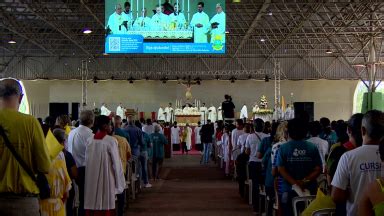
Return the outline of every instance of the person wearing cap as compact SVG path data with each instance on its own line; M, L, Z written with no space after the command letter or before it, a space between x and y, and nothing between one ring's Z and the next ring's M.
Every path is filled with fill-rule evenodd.
M216 41L219 41L224 44L225 42L226 21L226 16L224 12L220 3L216 4L216 10L217 14L214 15L210 21L211 28L210 32L211 34L211 38L210 42L213 43Z
M0 125L4 130L7 137L17 153L34 174L41 173L48 173L51 166L51 161L48 152L47 146L42 129L37 119L30 115L23 114L18 111L23 97L23 92L20 83L14 79L9 78L5 79L0 79ZM0 167L0 215L5 215L9 216L18 215L22 215L39 216L39 202L38 198L39 190L34 181L26 172L9 149L5 145L4 138L0 135L0 156L1 160Z

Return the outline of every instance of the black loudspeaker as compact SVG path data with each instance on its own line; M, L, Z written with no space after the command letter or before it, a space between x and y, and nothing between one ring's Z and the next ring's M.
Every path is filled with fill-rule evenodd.
M71 116L72 118L70 119L74 120L78 120L79 116L80 103L72 103L72 111Z
M309 116L309 121L314 121L314 102L295 102L294 105L295 118L300 117L308 118Z
M69 113L69 107L68 103L50 103L49 106L49 115L55 119L59 116L62 115L68 115Z

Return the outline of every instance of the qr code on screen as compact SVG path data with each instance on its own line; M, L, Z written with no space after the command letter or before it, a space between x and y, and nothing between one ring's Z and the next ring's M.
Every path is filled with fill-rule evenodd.
M120 51L120 37L110 37L109 40L109 51Z

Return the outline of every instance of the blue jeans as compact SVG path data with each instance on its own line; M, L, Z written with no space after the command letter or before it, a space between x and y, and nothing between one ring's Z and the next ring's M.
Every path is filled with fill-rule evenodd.
M210 155L211 154L212 144L213 143L205 143L203 144L204 148L203 164L208 164Z
M141 170L140 168L141 174L141 178L144 183L144 184L148 184L149 183L148 180L147 161L148 163L148 152L146 151L144 151L140 153L140 158L139 156L140 164Z

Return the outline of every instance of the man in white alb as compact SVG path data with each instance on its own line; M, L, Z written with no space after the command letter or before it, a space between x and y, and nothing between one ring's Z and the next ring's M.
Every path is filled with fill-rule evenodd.
M120 103L116 110L116 115L120 116L123 120L125 117L125 110L122 105L122 103Z
M203 2L199 2L197 6L198 6L198 12L194 14L190 23L190 26L193 28L194 32L194 43L206 43L208 42L207 38L207 34L210 26L209 19L208 15L203 11L204 7L204 3Z
M166 117L165 115L166 119L166 122L171 123L173 119L173 112L172 103L169 103L169 104L164 110Z
M223 119L222 112L222 108L220 105L218 108L217 115L217 119L218 121L222 121Z
M201 115L201 120L200 120L204 126L205 123L206 125L207 119L208 110L207 107L205 105L205 103L202 103L202 105L199 110L199 111Z
M210 20L211 28L211 43L215 43L215 41L219 41L224 44L225 43L226 21L226 16L224 12L220 3L216 4L216 10L217 14L213 16L214 17Z
M123 34L127 33L127 26L124 24L126 23L125 16L123 16L121 4L117 4L115 7L115 12L111 15L109 16L108 23L106 28L111 30L110 34Z
M105 103L102 103L102 105L100 109L101 111L100 115L103 115L108 116L112 113L111 112L107 107Z
M208 119L212 121L210 122L216 122L217 116L216 109L212 104L210 108L209 106L208 113Z
M160 107L158 111L158 115L157 120L160 121L165 121L166 119L165 113L163 107Z
M156 14L154 15L153 16L151 20L151 30L158 31L163 31L167 30L169 21L169 16L163 13L161 9L161 6L157 6L156 9Z
M179 6L176 2L174 5L174 12L169 15L169 26L168 24L169 30L178 30L185 29L186 21L184 14L179 10Z
M194 130L195 140L196 150L201 151L203 151L202 145L200 132L201 128L201 123L199 120L198 124L199 125L195 127Z
M246 122L248 117L248 112L246 104L244 104L241 110L240 115L240 119L243 119L244 122Z
M137 31L144 30L142 31L149 30L150 30L151 24L151 18L147 16L147 9L145 8L143 8L141 16L136 19L133 25L134 29Z
M172 153L174 149L176 151L180 150L180 134L181 130L180 129L177 125L177 122L174 122L172 127L171 130L171 141L172 145L171 147L171 151Z

